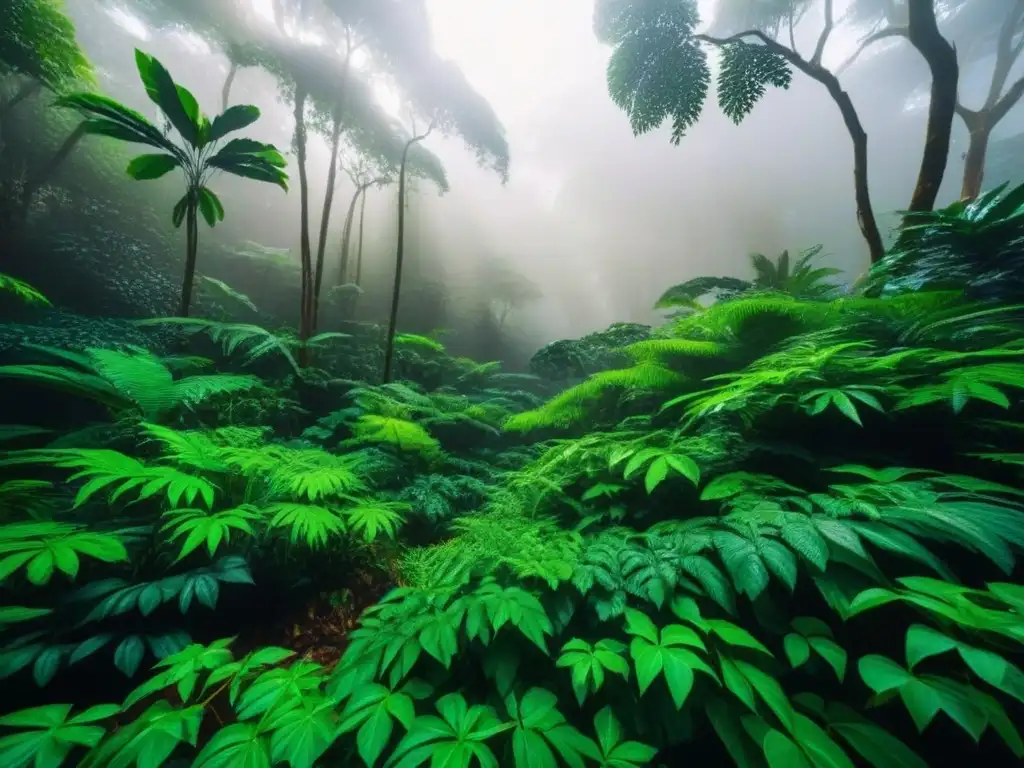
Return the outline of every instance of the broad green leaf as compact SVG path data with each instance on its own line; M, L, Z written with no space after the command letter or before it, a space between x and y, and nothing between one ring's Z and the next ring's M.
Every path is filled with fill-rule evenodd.
M152 180L160 178L179 167L180 163L178 158L168 154L144 154L134 158L127 167L127 174L136 180Z
M810 646L807 640L800 635L793 633L789 633L784 638L784 649L787 657L791 665L795 668L802 666L810 657Z
M208 139L209 142L217 141L229 133L243 129L257 121L261 114L258 107L250 105L235 105L230 107L213 120Z

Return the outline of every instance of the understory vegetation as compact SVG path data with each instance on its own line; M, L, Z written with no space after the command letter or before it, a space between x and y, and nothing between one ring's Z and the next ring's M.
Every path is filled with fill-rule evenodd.
M6 766L413 766L636 766L700 761L795 767L959 765L981 753L1007 764L1024 756L1018 725L1024 719L1024 590L1017 561L1024 542L1021 474L1024 304L1016 281L992 279L1018 262L1024 223L1024 186L908 219L899 241L858 292L842 292L804 256L791 273L788 259L755 258L758 277L705 306L691 284L670 289L662 300L675 314L658 329L617 328L613 347L567 342L538 352L535 376L502 373L498 365L450 357L434 338L399 336L399 383L338 379L315 365L274 382L245 371L247 362L289 353L289 346L265 331L196 319L168 321L207 331L225 347L218 359L129 348L74 352L33 346L0 377L101 404L110 418L56 434L32 425L6 425L0 494L0 672L5 690L37 690L35 703L0 717L0 760ZM312 414L296 406L299 386L319 388L336 409ZM268 638L265 629L284 605L301 607L293 632ZM27 285L7 279L0 286L23 301L46 300ZM330 629L312 649L307 636L326 622ZM551 390L558 357L564 385Z

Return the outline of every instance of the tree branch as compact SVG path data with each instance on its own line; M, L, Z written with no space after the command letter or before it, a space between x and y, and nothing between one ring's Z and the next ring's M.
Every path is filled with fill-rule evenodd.
M1000 101L1001 96L1012 69L1021 51L1021 45L1014 45L1013 40L1024 13L1024 0L1017 0L1016 5L1007 16L1000 30L996 52L996 61L990 86L984 105L983 110L993 109Z
M876 42L893 37L902 37L907 38L909 33L908 27L903 26L897 26L893 27L887 27L872 34L865 38L851 56L846 59L836 70L836 76L840 75L845 72L868 47Z
M1024 95L1024 75L1013 84L991 109L990 113L990 121L993 126L1002 119L1016 104Z
M769 50L786 59L789 63L809 76L820 81L820 74L824 69L819 65L815 65L802 57L796 52L774 40L760 30L747 30L730 36L726 38L718 38L703 34L696 35L694 39L721 47L730 43L742 41L746 37L754 37L761 41Z
M818 41L810 61L814 66L820 66L827 41L833 30L834 26L834 0L825 0L824 6L825 24Z

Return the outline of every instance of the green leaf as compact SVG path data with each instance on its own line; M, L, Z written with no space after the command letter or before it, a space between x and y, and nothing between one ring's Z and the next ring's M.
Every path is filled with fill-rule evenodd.
M800 635L793 633L789 633L784 638L784 649L787 657L792 667L796 668L801 666L810 658L810 646L807 640Z
M858 670L862 679L868 687L877 694L883 694L889 691L898 689L913 678L908 671L886 657L878 655L868 655L860 659L858 663Z
M169 73L157 59L137 49L135 54L138 71L148 96L164 113L185 141L193 146L197 146L199 135L199 122L200 114L197 102L190 92L175 84Z
M694 674L692 668L686 663L688 651L674 651L665 650L663 654L663 674L677 710L682 708L694 684Z
M626 633L642 638L652 644L657 645L659 640L657 628L651 619L645 614L637 610L628 607L625 612L626 624Z
M927 763L902 742L877 725L846 706L839 704L830 704L828 710L828 724L875 768L928 768Z
M832 640L824 637L810 637L807 640L811 648L827 662L831 666L840 682L844 681L847 661L847 652L840 646Z
M611 708L607 705L597 713L594 719L594 726L597 739L603 754L608 755L615 746L621 741L622 735L621 727Z
M115 666L128 677L133 677L142 661L145 651L143 640L136 634L123 639L115 651L114 660Z
M863 426L858 411L852 402L846 394L840 391L836 391L831 394L832 400L840 411L848 418L860 426Z
M924 659L955 649L959 643L944 634L924 625L914 624L908 630L906 636L906 657L908 666L911 670Z
M54 677L60 666L63 656L62 650L58 647L48 647L36 659L33 668L33 677L37 686L42 687L46 686Z
M234 105L213 120L208 139L209 142L217 141L229 133L243 129L257 121L261 115L259 108L251 105Z
M721 67L719 71L717 86L719 104L723 112L735 123L740 123L751 111L755 105L765 95L768 85L787 90L791 82L792 73L785 59L761 45L734 40L721 48Z
M791 703L777 680L756 667L743 661L733 660L736 666L760 697L776 715L781 723L792 733L794 727L794 714Z
M708 619L705 624L711 631L729 645L754 649L770 656L774 655L767 648L743 628L724 620Z
M135 157L126 168L127 174L136 180L153 180L161 177L181 166L178 158L168 154L146 154Z
M700 469L696 462L687 456L676 454L666 454L665 458L669 466L696 486L700 483Z
M765 757L770 768L814 768L794 742L780 731L773 729L769 729L764 737L763 746Z
M175 205L172 214L172 223L175 228L180 227L187 213L190 200L190 195L186 193Z
M645 478L645 490L650 495L658 485L667 477L669 466L666 457L662 456L654 460L648 468Z
M828 733L804 715L796 714L795 739L805 754L809 756L815 768L856 768L852 762L841 747L832 739Z
M393 729L393 722L385 706L377 705L370 716L360 729L357 735L357 748L360 756L367 766L373 766L379 758L390 739Z
M518 727L514 732L512 742L514 763L516 768L557 768L558 764L553 752L544 739L538 732Z
M218 221L222 221L224 217L224 209L218 197L206 187L204 186L199 189L198 199L199 209L204 219L210 227L215 226Z

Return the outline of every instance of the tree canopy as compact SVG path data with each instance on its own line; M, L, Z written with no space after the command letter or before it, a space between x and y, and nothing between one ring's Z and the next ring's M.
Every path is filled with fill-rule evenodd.
M0 5L0 74L9 73L19 74L35 79L51 90L60 91L72 85L93 82L92 66L79 46L73 24L64 13L60 0L4 0Z

